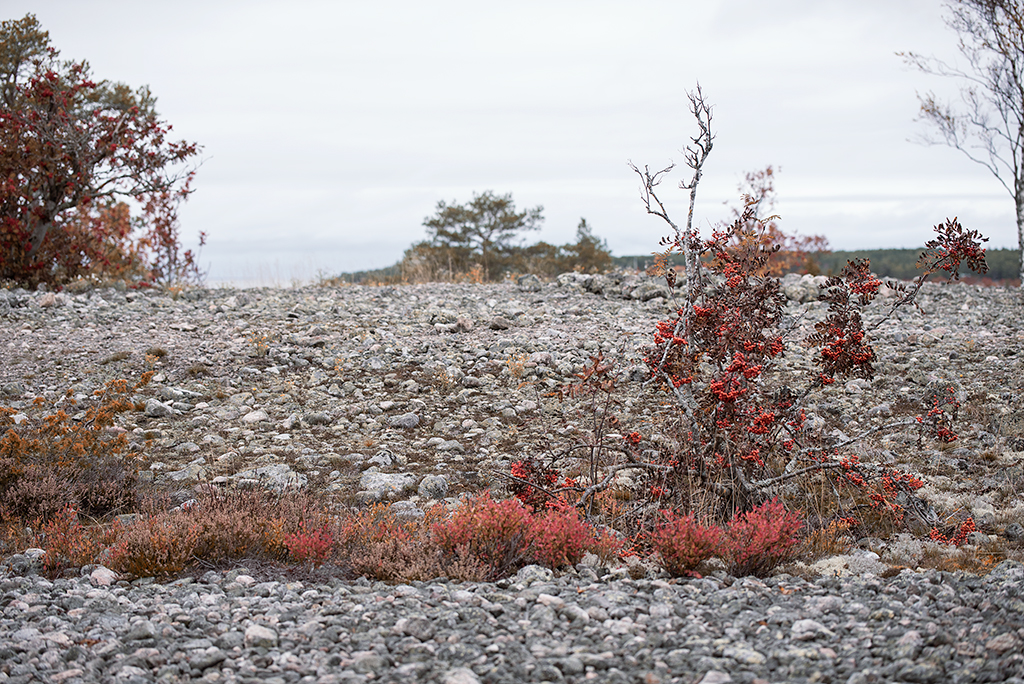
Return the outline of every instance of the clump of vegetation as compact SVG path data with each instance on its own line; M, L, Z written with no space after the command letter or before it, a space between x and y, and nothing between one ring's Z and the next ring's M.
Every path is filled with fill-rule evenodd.
M380 284L445 281L478 283L499 281L512 274L534 274L548 277L571 271L598 273L612 269L612 257L605 241L595 236L590 225L582 217L577 228L575 244L554 245L543 241L530 245L518 244L522 232L538 230L543 220L543 207L518 210L510 194L500 195L486 190L465 204L439 202L436 214L423 220L429 239L413 244L405 253L402 260L394 266L376 271L347 274L348 282ZM341 279L322 281L329 284L339 284Z
M132 509L136 501L137 461L129 446L124 431L115 427L115 416L135 409L130 397L150 380L151 373L145 373L135 385L119 379L96 391L81 415L70 415L65 409L76 410L79 404L70 391L53 404L41 398L36 399L29 414L0 406L0 429L5 430L0 442L0 517L49 520L69 506L85 515L97 517Z

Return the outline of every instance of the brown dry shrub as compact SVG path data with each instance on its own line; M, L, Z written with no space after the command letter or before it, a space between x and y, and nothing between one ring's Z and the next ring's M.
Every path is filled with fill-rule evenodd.
M849 535L850 525L848 521L842 520L834 520L825 525L810 532L802 542L798 556L801 560L810 561L846 553L851 549L852 539Z
M335 560L337 564L355 575L385 581L422 581L443 577L458 581L483 581L491 570L464 552L446 554L435 541L430 531L435 524L446 516L443 506L432 507L421 520L399 521L384 504L378 504L348 515L339 521L336 534Z
M50 519L66 506L71 506L83 514L96 517L132 509L136 503L137 470L124 432L112 429L116 415L134 409L130 396L149 381L151 374L146 373L134 386L123 380L115 380L93 393L95 400L76 421L63 408L76 408L77 404L70 391L57 403L37 397L31 408L23 409L29 418L15 424L16 410L0 406L0 429L6 430L0 440L0 517L11 519Z
M976 575L986 575L1001 562L1008 559L1020 561L1024 556L1020 550L1007 549L1004 545L994 545L990 548L969 546L965 546L953 548L939 545L925 544L923 557L918 565L923 568L949 572L963 572Z
M265 555L265 532L269 522L268 514L273 512L272 501L264 492L255 490L211 493L201 497L200 502L196 508L197 514L192 516L197 524L199 537L194 551L195 557L212 561Z
M169 512L158 515L141 517L124 528L116 535L117 539L109 549L108 560L109 567L117 572L130 577L168 577L175 576L191 563L195 547L199 539L199 527L193 517L179 512Z

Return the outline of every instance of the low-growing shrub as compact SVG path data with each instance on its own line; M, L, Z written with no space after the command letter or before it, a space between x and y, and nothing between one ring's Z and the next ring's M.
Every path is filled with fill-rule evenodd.
M150 380L152 373L145 373L134 386L125 380L112 381L93 393L94 399L74 421L64 408L76 409L78 404L70 391L56 403L37 398L16 423L15 417L20 412L0 406L0 429L6 429L0 441L0 517L48 520L70 505L82 514L94 517L131 510L136 502L137 469L124 431L114 427L115 415L135 409L130 397Z
M444 577L459 581L482 581L489 577L491 569L470 556L465 549L456 549L454 553L446 553L434 538L433 527L445 518L444 506L435 506L427 510L423 519L398 520L386 505L376 504L361 511L344 516L336 527L335 562L355 575L383 581L423 581Z
M171 577L181 572L192 562L194 550L200 534L200 527L194 519L184 514L165 513L160 515L140 517L120 530L107 554L107 565L114 571L130 577Z
M77 511L68 504L45 522L37 521L36 527L39 531L35 538L35 545L46 552L43 561L43 568L54 576L67 568L73 568L95 562L109 541L109 531L100 526L83 526L78 518Z
M529 531L530 555L535 562L554 569L575 565L583 558L584 554L596 548L598 538L593 527L584 521L574 509L563 504L538 513L534 517Z
M334 536L329 525L309 526L301 522L297 532L285 535L284 543L288 550L291 558L300 563L309 562L315 567L323 564L330 556L334 540Z
M680 517L666 510L663 520L648 537L654 550L659 553L664 569L674 576L682 576L691 575L700 563L720 554L724 539L723 530L716 525L703 525L697 521L693 513Z
M197 505L181 513L194 519L198 527L198 537L193 553L198 558L212 562L253 557L275 558L287 554L285 538L289 532L277 529L282 526L274 524L289 507L287 500L282 502L282 497L261 489L227 491L206 490L198 495Z
M725 550L731 574L738 577L753 575L760 577L766 576L779 565L792 559L799 549L798 534L803 526L802 518L798 513L786 511L778 499L773 499L747 512L739 514L729 523L725 540Z
M850 517L830 521L825 525L813 530L804 538L798 555L805 560L815 560L826 557L844 554L850 550L852 539L850 535L851 529L857 527L860 522Z
M467 499L447 520L434 525L433 532L437 542L449 556L463 555L475 559L488 569L489 579L495 579L509 574L523 565L528 557L532 520L529 510L516 499L497 501L491 498L489 492Z

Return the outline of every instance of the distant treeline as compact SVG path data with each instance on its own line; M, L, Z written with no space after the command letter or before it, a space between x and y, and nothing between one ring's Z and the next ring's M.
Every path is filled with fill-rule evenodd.
M873 272L884 278L894 278L902 280L913 280L920 272L914 267L924 248L914 249L895 249L840 251L813 254L813 267L810 271L826 275L834 275L840 272L847 261L856 258L868 258ZM995 281L1012 281L1018 277L1018 251L1014 249L989 249L985 254L990 271L983 277ZM350 283L383 283L402 282L402 264L396 264L385 268L340 274L337 279ZM653 263L653 255L612 257L613 269L643 270ZM674 254L671 258L676 265L682 265L682 255ZM963 275L978 275L965 268Z
M838 274L849 260L857 258L870 259L871 271L884 278L893 278L903 280L911 280L921 273L915 267L923 248L917 249L891 249L844 251L836 251L825 253L813 253L809 271L819 274L832 275ZM1019 252L1015 249L990 249L985 252L989 271L984 277L994 281L1013 280L1017 278L1019 273ZM612 257L616 268L636 270L644 269L653 262L653 255ZM676 265L682 265L682 256L674 253L671 258ZM965 267L961 272L966 275L977 275Z

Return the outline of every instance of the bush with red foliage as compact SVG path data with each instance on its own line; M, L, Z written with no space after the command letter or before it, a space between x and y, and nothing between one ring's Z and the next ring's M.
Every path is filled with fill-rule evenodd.
M582 519L575 509L562 503L536 514L533 519L529 535L530 546L529 553L532 559L539 564L555 569L577 564L588 551L608 553L603 548L605 544L592 526Z
M508 487L510 492L525 505L536 510L542 509L551 499L547 490L558 483L559 473L556 469L545 466L536 459L531 457L527 457L513 463L510 468L512 478Z
M720 554L723 546L724 534L721 528L714 524L706 526L697 521L693 513L680 517L669 511L664 511L662 521L647 537L653 549L660 555L662 567L673 576L683 576L692 575L699 564Z
M449 519L434 525L433 532L435 539L445 552L452 555L465 554L475 559L488 568L491 580L513 572L527 561L532 521L531 513L518 499L493 500L487 492L476 496L465 500L459 508L454 511Z
M35 538L35 545L46 552L43 561L43 568L51 574L57 574L65 568L72 568L95 562L109 540L109 534L103 528L97 527L87 528L81 524L75 508L67 505L47 521L38 521L35 527L38 531Z
M488 576L492 579L508 575L526 563L535 562L554 569L577 564L588 551L607 558L616 554L620 546L614 538L598 532L570 507L563 504L551 506L534 514L517 499L496 500L486 492L463 502L448 519L433 525L434 538L449 557L462 554L489 569Z
M684 230L671 221L655 190L667 170L654 174L634 168L643 180L642 195L649 211L671 224L675 234L661 240L667 252L681 251L685 265L682 302L672 317L658 324L645 358L653 379L676 400L679 412L682 451L667 456L677 464L667 482L672 490L681 491L694 472L704 478L723 502L718 515L726 517L734 511L748 511L781 491L779 486L805 480L832 480L828 486L860 489L887 475L891 486L878 489L871 505L901 520L903 509L891 496L912 488L904 476L865 468L856 459L843 457L840 452L859 437L841 440L807 430L805 412L816 392L842 378L873 378L875 354L869 329L864 326L862 311L879 295L882 282L871 273L867 260L851 261L839 276L829 278L817 299L827 305L827 314L804 343L817 351L813 359L818 371L809 381L784 374L779 364L789 346L781 328L785 299L769 264L779 249L766 247L759 236L776 217L765 219L757 215L758 198L747 198L746 207L730 226L718 228L705 240L687 226ZM929 241L918 263L923 272L912 285L886 283L896 296L875 328L900 307L912 303L927 277L943 270L956 279L961 262L984 273L984 238L951 219L936 227L937 238ZM691 212L702 163L711 147L710 111L699 92L691 96L701 133L687 157L695 178L682 186L691 190ZM930 427L932 437L945 442L955 439L947 404L940 400L920 422ZM894 421L881 427L885 430L914 425L914 421ZM677 273L667 270L662 273L673 286Z
M285 535L284 543L288 550L291 558L300 563L310 563L315 567L323 564L331 555L334 537L330 526L325 524L318 526L310 525L302 521L298 531Z
M772 499L749 511L738 515L730 521L725 538L725 554L728 560L731 574L738 577L753 575L761 577L766 576L780 564L792 559L799 549L798 534L804 526L802 516L798 513L786 511L778 500Z
M0 106L0 278L31 286L41 282L58 286L80 276L121 277L126 275L164 282L200 278L195 255L188 251L180 253L176 208L189 194L194 170L185 166L200 150L195 143L169 140L171 127L155 112L155 99L146 87L134 91L124 84L92 80L88 63L62 60L33 14L0 23L0 79L4 84ZM137 203L144 209L133 226L127 219L127 206L122 199Z

